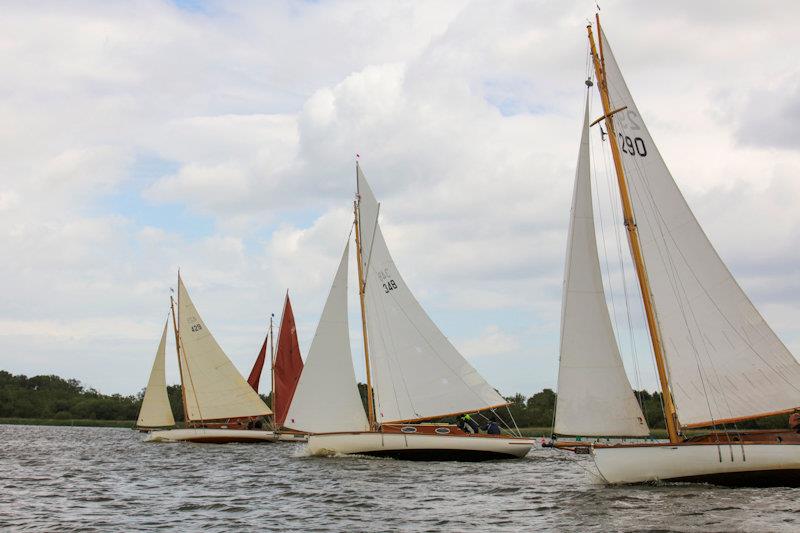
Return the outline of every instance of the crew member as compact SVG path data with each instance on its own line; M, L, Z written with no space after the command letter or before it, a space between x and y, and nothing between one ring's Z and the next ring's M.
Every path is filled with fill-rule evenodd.
M793 413L789 416L789 425L791 429L796 431L800 434L800 409L795 409Z

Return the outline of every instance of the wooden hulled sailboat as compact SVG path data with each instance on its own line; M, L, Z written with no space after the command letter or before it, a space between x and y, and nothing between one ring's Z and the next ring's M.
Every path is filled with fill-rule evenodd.
M600 475L609 483L634 483L661 480L706 482L729 485L800 486L800 435L790 430L764 431L738 429L737 422L793 411L800 403L800 365L763 319L719 257L688 206L659 153L632 98L597 18L598 43L588 26L591 56L604 113L596 122L605 121L617 178L628 239L637 275L661 387L669 442L594 445L590 448ZM565 282L556 433L563 435L641 436L648 431L622 369L602 293L591 212L588 140L581 147L575 190ZM688 438L683 435L687 428L712 428L706 435ZM583 139L588 139L589 118L585 120Z
M342 454L361 454L421 460L475 460L524 457L534 444L533 440L505 435L468 434L449 424L425 424L419 422L504 406L508 404L457 351L423 310L399 274L390 255L378 221L379 205L357 164L358 199L355 206L355 227L362 323L367 379L367 417L357 389L350 350L347 317L347 273L349 242L342 257L287 418L286 426L310 433L308 444L311 453L317 455Z
M269 329L248 380L252 388L257 392L261 373L265 362L268 342L271 363L272 405L273 414L272 423L276 441L283 442L306 442L307 434L286 429L284 425L287 413L296 389L303 367L291 303L287 291L283 309L277 344L277 353L274 349L274 333L272 317L270 319Z
M168 320L165 322L161 338L145 392L137 421L137 429L144 431L167 428L175 426L175 422L168 397L165 376L165 360L166 340L168 324Z
M240 374L213 337L191 300L180 276L178 286L177 319L175 315L175 305L172 301L172 313L176 337L176 344L182 387L182 398L185 416L185 428L151 432L147 441L233 442L274 442L273 432L261 429L266 423L265 417L273 413Z

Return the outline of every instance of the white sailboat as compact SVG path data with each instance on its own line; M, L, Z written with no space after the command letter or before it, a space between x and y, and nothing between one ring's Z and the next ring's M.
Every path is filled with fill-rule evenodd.
M147 441L183 441L216 443L231 442L274 442L274 432L260 429L266 425L264 418L273 413L245 380L218 344L197 311L179 275L178 286L177 319L175 315L175 305L172 301L173 320L176 336L176 344L182 387L182 398L185 416L185 428L151 432Z
M600 119L605 123L613 157L630 248L637 275L661 387L669 442L590 446L599 474L609 483L635 483L659 480L706 482L737 486L800 486L800 435L790 430L741 430L736 423L791 411L800 405L800 365L756 310L712 246L680 192L651 137L625 83L597 17L598 46L588 25L591 55L604 112ZM593 225L586 221L591 218L588 149L582 144L577 176L566 271L556 430L561 435L640 436L646 432L638 405L633 405L631 388L624 375L602 295ZM579 298L592 300L582 326L576 321ZM712 428L706 435L685 437L686 428ZM607 379L589 379L595 370ZM587 292L579 296L582 282ZM584 125L584 140L590 125Z
M449 424L428 424L420 422L505 406L506 402L457 351L419 305L395 267L383 237L378 219L379 205L357 164L358 199L355 206L355 225L363 338L367 376L367 417L358 393L351 358L347 320L347 276L348 244L340 263L286 421L288 427L309 433L308 448L313 455L360 454L422 460L479 460L495 458L517 458L526 455L534 444L534 440L504 435L468 434Z
M167 392L165 374L165 355L168 320L165 322L161 338L145 392L137 421L137 428L141 431L150 431L157 428L173 427L175 423Z

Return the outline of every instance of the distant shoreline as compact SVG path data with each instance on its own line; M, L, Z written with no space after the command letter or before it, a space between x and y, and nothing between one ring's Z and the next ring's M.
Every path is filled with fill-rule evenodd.
M104 420L82 419L48 419L26 418L0 418L0 425L28 425L51 426L99 427L134 428L136 421L132 420Z

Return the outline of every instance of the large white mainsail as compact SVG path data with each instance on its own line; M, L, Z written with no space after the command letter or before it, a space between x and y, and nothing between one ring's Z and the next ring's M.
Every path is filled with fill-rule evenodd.
M174 426L175 423L167 392L165 374L165 353L167 329L168 322L165 322L161 339L157 351L143 399L136 426L150 428Z
M681 425L698 426L780 412L800 405L800 365L767 324L737 283L705 235L677 186L650 135L625 83L605 35L601 31L601 43L612 109L628 108L613 115L622 158L631 193L631 198L667 361L673 396Z
M557 405L554 432L563 435L602 436L645 436L650 432L640 408L635 398L621 359L606 304L596 243L591 191L589 136L589 101L587 97L573 196L564 279Z
M453 346L423 310L401 277L391 257L378 222L379 206L359 166L357 170L362 256L366 285L366 311L370 358L376 396L377 417L379 422L410 421L485 409L508 403L477 372Z
M179 275L178 284L178 316L182 381L184 392L188 419L193 421L214 420L266 415L273 413L245 380L217 343L200 316L190 298L182 280Z
M367 431L369 427L362 402L358 392L352 360L349 335L347 293L349 240L342 257L326 302L284 424L291 429L313 433L359 431Z

